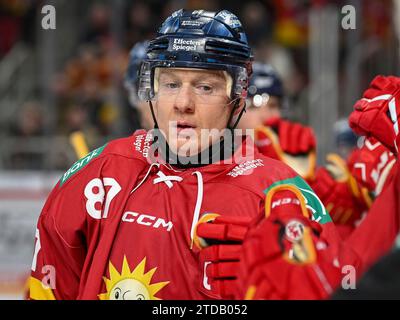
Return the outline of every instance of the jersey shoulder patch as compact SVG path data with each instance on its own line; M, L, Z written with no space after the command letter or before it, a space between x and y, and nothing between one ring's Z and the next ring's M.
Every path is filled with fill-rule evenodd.
M60 181L59 186L61 186L70 178L78 172L90 162L95 158L102 154L107 145L106 143L105 145L90 152L89 154L75 162L64 174L61 178Z

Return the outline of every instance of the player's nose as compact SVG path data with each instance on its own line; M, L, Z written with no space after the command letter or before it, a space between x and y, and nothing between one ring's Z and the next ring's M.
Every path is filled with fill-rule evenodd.
M184 86L184 85L180 88L179 92L176 97L174 104L174 109L179 112L184 113L191 113L193 112L195 107L194 100L194 93L191 89L190 86Z

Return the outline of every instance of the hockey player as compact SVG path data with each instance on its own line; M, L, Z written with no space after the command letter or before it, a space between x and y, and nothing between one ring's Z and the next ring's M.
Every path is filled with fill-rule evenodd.
M332 260L325 246L321 244L321 237L316 237L320 229L299 215L297 221L302 223L302 228L293 228L293 223L277 210L270 209L265 219L251 228L243 242L239 265L237 298L244 297L250 299L307 299L328 298L328 292L338 288L342 279L337 270L332 267ZM400 177L397 164L393 166L394 173L372 205L367 216L360 225L342 245L360 257L362 264L357 268L347 264L345 272L351 272L359 280L365 271L392 248L399 232L400 212L399 199L400 189ZM349 119L350 125L357 134L365 135L369 142L376 144L376 139L398 157L398 146L400 142L398 123L400 112L398 106L400 95L400 78L378 76L372 82L369 89L364 92L363 98L357 102ZM381 291L382 296L391 293L381 286L385 283L376 283L375 271L361 284L364 289L371 289L371 284ZM392 273L385 277L397 277L395 268L391 268ZM398 251L392 257L392 262L397 263ZM301 279L310 279L299 286ZM353 295L342 295L337 298L347 298ZM365 291L372 298L371 292Z
M315 179L309 182L311 186L323 202L336 225L343 239L347 239L364 218L376 197L385 189L393 177L395 158L392 152L371 136L370 138L364 139L363 144L360 148L354 147L344 159L338 154L331 153L327 155L326 161L327 163L324 167L320 167L316 170Z
M255 141L258 148L261 153L269 157L283 161L290 166L305 179L313 179L316 163L316 153L315 155L316 141L312 128L293 122L285 120L282 115L285 97L282 81L272 66L264 63L255 62L253 66L253 74L250 80L247 103L247 110L239 124L239 128L250 129L255 129Z
M322 201L336 224L341 235L346 238L353 230L355 221L361 219L361 215L366 209L366 205L356 182L352 177L346 161L335 155L328 155L328 166L316 168L316 140L312 128L282 119L282 112L285 98L283 85L275 70L270 65L256 62L253 66L253 72L248 89L247 110L239 124L239 128L248 128L255 129L255 142L260 152L269 157L283 161L305 178Z
M141 101L138 96L139 74L141 64L143 60L146 56L146 51L150 41L143 41L135 44L131 50L129 59L129 63L125 78L124 85L129 95L129 101L132 107L138 111L140 118L140 124L142 129L149 130L153 127L153 120L148 105L147 101Z
M336 248L338 239L332 222L317 196L293 170L283 163L263 156L254 148L250 139L240 136L238 140L232 133L244 109L249 77L251 73L252 56L241 23L235 15L225 10L218 12L180 10L174 13L163 23L155 39L150 42L140 73L139 96L149 102L155 129L150 132L140 131L130 137L109 142L75 163L61 178L49 196L38 221L30 287L30 299L207 299L233 298L236 287L235 280L241 244L250 224L265 216L265 195L273 191L274 201L271 206L296 215L307 210L307 219L319 225L325 247Z
M346 242L360 253L364 252L365 267L369 267L378 258L392 248L394 240L399 231L400 221L399 195L400 191L400 177L398 167L399 152L398 147L400 141L398 123L400 111L399 106L400 78L392 76L377 76L371 83L369 88L365 91L362 98L355 103L354 110L348 119L351 127L357 134L364 135L367 139L372 140L373 145L379 146L378 141L390 151L397 159L396 163L390 162L390 155L385 155L386 151L382 151L378 161L373 162L373 166L367 162L365 171L366 175L364 180L365 184L377 185L375 189L379 194L370 209L366 218ZM386 175L381 187L374 182L383 180L382 175ZM370 235L366 242L365 233ZM376 170L369 170L374 166ZM377 177L375 181L370 177ZM389 159L387 162L382 160Z
M400 293L398 270L400 266L400 253L399 249L400 239L399 229L400 221L400 205L399 201L400 189L400 173L398 169L400 136L398 124L400 116L399 102L400 94L400 78L392 76L377 76L373 80L361 99L356 102L354 109L349 119L349 124L356 133L366 136L370 142L368 148L370 157L364 156L367 160L362 163L366 164L361 167L361 179L367 187L374 191L376 198L365 220L347 242L359 252L365 251L369 253L367 267L374 265L365 275L357 285L357 290L340 291L335 295L335 299L391 299L398 298ZM369 240L365 242L365 232L370 234ZM378 245L382 248L379 255L375 249ZM375 264L374 263L381 255L386 255ZM379 157L371 156L374 151ZM389 153L396 156L395 161Z

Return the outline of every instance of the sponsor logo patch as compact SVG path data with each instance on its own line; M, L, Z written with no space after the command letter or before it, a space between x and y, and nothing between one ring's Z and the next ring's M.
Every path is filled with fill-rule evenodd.
M122 220L124 222L130 223L134 223L145 226L150 227L157 229L164 229L168 232L170 232L173 227L173 225L172 221L167 221L161 218L158 218L154 216L146 214L142 214L135 212L130 211L126 211L123 215Z
M174 38L172 42L171 41L169 50L174 51L199 51L198 48L203 46L204 45L204 41L202 40L194 39Z
M149 154L149 150L153 141L153 135L150 133L146 133L148 134L143 134L136 136L134 144L135 150L139 152L143 155L143 157L147 158Z
M258 167L264 166L263 161L262 159L254 159L256 160L252 160L246 161L234 167L227 175L235 178L236 177L242 175L248 175L252 173L252 170L257 168Z
M88 154L88 155L74 163L70 169L66 172L64 174L60 180L60 186L61 186L72 176L79 171L84 167L93 159L97 157L102 153L105 148L107 144L95 150L94 150Z

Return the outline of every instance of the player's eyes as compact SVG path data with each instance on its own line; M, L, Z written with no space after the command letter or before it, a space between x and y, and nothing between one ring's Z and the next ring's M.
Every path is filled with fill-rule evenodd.
M206 85L202 85L201 87L200 85L200 89L204 91L208 92L212 91L213 88L210 86Z
M169 83L168 82L167 86L172 89L178 88L178 84L176 83L171 83L173 82Z
M213 86L206 84L200 84L196 86L196 91L201 94L210 94L214 92L214 90Z
M175 82L168 82L162 85L164 86L164 87L168 89L175 89L179 87L179 84Z

